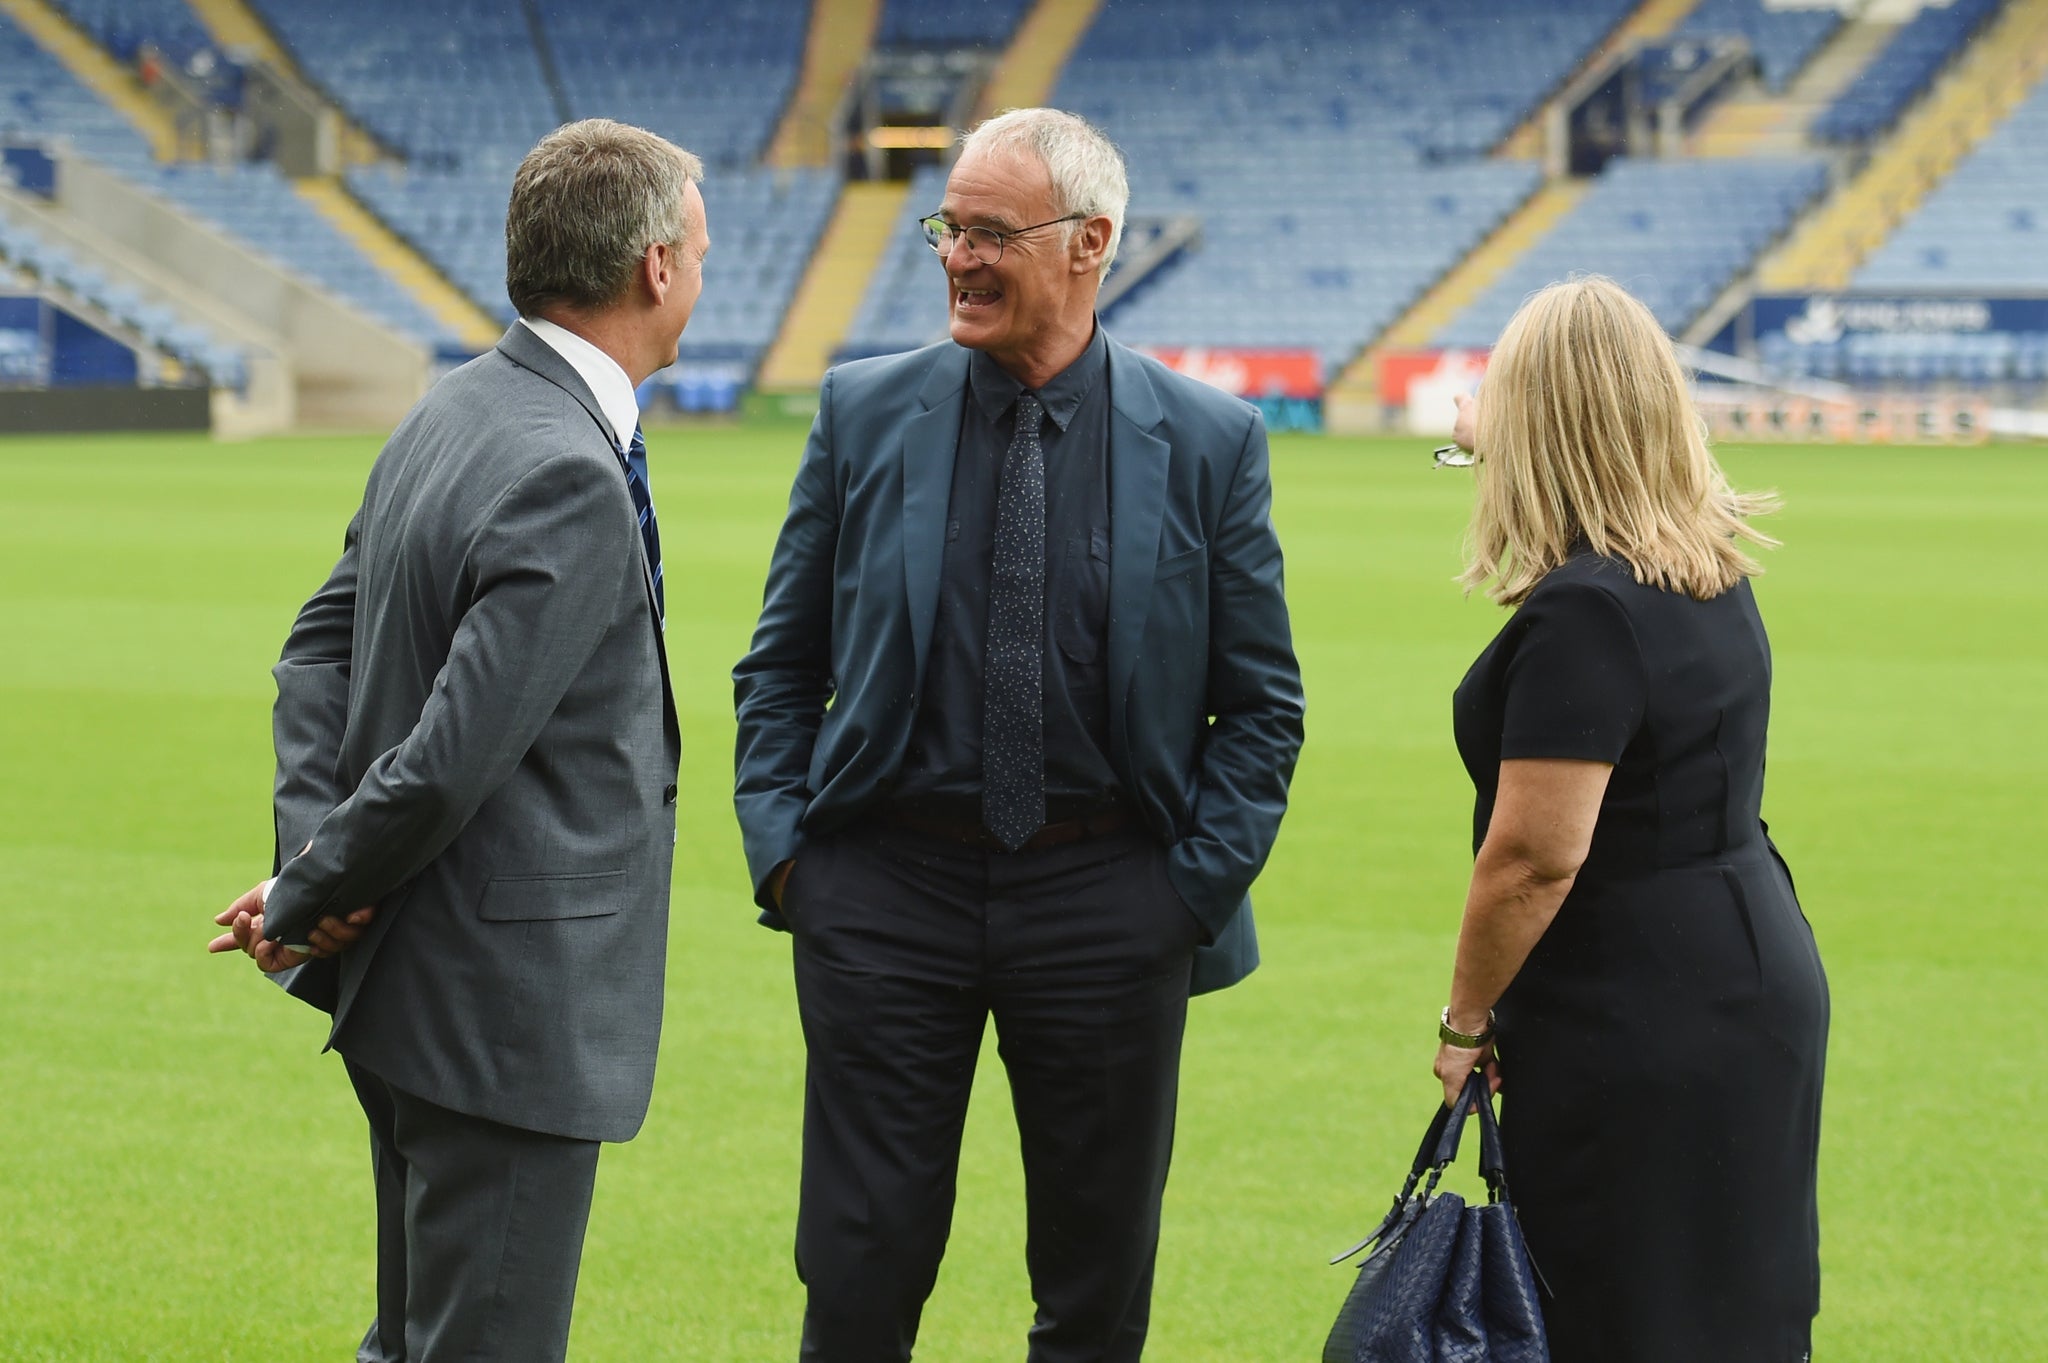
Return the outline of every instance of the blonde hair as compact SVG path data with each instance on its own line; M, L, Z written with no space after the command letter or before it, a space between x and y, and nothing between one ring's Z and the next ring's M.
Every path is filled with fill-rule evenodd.
M1683 370L1667 335L1644 305L1608 278L1588 276L1549 286L1528 298L1503 331L1484 377L1475 442L1478 486L1461 583L1469 591L1488 582L1492 600L1516 606L1584 540L1594 552L1625 561L1639 582L1709 600L1762 568L1736 544L1740 538L1768 548L1778 542L1750 526L1746 518L1777 509L1776 494L1735 492L1712 455Z

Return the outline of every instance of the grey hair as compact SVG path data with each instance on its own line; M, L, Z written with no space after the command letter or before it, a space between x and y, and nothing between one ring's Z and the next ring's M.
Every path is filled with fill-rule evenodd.
M530 317L551 303L596 310L615 303L625 294L636 266L650 244L680 245L692 229L683 205L685 186L703 179L701 159L646 130L608 119L594 118L566 124L545 136L523 159L514 177L506 218L507 292L519 314Z
M1107 277L1121 242L1129 193L1123 156L1103 132L1076 114L1051 108L1035 107L1006 110L973 128L960 145L962 154L1003 149L1028 149L1042 161L1051 179L1055 203L1062 214L1106 215L1111 221L1110 239L1097 278ZM1078 224L1066 225L1066 237L1070 242Z

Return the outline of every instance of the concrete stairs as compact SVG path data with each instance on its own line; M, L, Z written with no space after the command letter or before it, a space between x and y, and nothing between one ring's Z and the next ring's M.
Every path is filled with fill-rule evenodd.
M496 343L503 328L355 197L338 179L322 177L296 180L292 186L300 198L320 213L382 271L398 283L466 347L480 352Z
M147 141L159 162L179 159L179 136L172 115L149 94L135 73L114 60L98 43L46 0L0 0L0 12L9 16L22 30L108 105L125 117Z
M1773 96L1759 84L1753 84L1717 105L1687 139L1687 154L1708 157L1734 157L1797 153L1807 150L1806 131L1816 117L1850 86L1896 33L1903 20L1897 13L1865 12L1847 15L1839 29L1805 66L1781 95Z
M906 183L856 182L847 185L757 377L757 387L766 392L799 392L814 389L823 377L832 354L848 332L871 277L894 233L901 228L909 187ZM932 288L942 288L935 261Z
M823 0L814 6L797 88L771 142L765 160L776 167L821 167L831 165L840 150L834 117L873 45L881 10L880 0Z
M977 122L1005 109L1042 106L1047 102L1068 59L1100 11L1103 0L1036 0L1022 22L982 93L976 115Z
M312 91L318 89L297 66L294 59L265 21L245 0L186 0L200 21L223 49L248 52L265 65ZM374 138L342 113L340 148L343 160L350 164L366 164L380 159L381 152Z
M1846 287L1855 270L1955 167L1960 160L2019 104L2048 71L2048 0L2012 0L1854 176L1811 213L1758 272L1762 288L1779 291L1831 290Z
M1435 335L1557 225L1589 191L1590 181L1559 179L1545 183L1474 250L1448 271L1337 377L1326 394L1326 419L1349 429L1376 427L1379 413L1378 377L1381 354L1388 350L1428 347Z
M1660 38L1674 31L1695 9L1700 0L1645 0L1637 9L1621 21L1602 43L1560 84L1560 90L1566 88L1583 73L1603 63L1613 54L1632 44ZM1550 106L1547 102L1503 141L1496 154L1517 159L1538 159L1543 153L1544 125Z

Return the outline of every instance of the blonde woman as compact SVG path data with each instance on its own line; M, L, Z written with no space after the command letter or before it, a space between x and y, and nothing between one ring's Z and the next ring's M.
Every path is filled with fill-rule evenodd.
M1819 1295L1815 1171L1829 1002L1823 969L1788 873L1760 819L1771 670L1769 646L1747 579L1759 570L1741 543L1773 544L1747 522L1775 501L1732 491L1708 450L1681 365L1649 310L1609 280L1587 277L1540 291L1512 318L1492 355L1481 398L1461 413L1460 442L1477 451L1477 495L1465 581L1515 612L1456 689L1456 744L1477 788L1474 866L1434 1068L1449 1101L1478 1066L1501 1088L1508 1171L1532 1256L1550 1291L1544 1303L1554 1363L1795 1363L1806 1358Z

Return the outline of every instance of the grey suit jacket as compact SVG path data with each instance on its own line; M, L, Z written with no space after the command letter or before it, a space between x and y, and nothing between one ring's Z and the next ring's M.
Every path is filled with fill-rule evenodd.
M300 612L277 668L275 815L282 868L267 905L267 935L300 942L318 916L378 905L365 938L331 963L311 963L291 989L334 1012L330 1045L399 1088L449 1108L519 1127L586 1139L625 1140L637 1132L649 1102L661 1013L679 736L637 520L606 420L576 372L528 329L515 324L494 350L446 376L401 423L378 458L334 573Z

